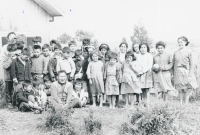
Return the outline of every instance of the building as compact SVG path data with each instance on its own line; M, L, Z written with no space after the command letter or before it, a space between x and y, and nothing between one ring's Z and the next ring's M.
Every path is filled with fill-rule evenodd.
M41 36L42 38L42 43L49 43L50 39L50 33L49 31L50 27L50 23L53 23L54 19L54 17L60 16L64 16L64 14L61 9L58 8L52 0L0 0L0 52L3 45L7 43L7 41L6 37L8 33L13 31L17 34L24 34L27 38L27 45L31 45L32 43L32 38L36 36ZM0 78L2 78L2 67L0 73L1 77Z

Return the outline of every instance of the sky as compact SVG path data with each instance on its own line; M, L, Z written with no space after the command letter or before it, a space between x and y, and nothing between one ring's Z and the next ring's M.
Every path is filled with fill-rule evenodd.
M122 38L126 38L127 42L131 44L130 36L134 35L133 34L134 25L141 24L147 29L149 37L154 40L152 41L155 43L160 40L169 43L176 43L178 37L182 36L186 36L190 41L196 43L200 42L200 38L199 34L200 28L200 2L197 0L99 0L50 0L54 3L61 9L65 12L64 17L56 17L54 23L51 24L51 28L52 38L58 37L61 33L65 32L70 35L73 36L76 30L80 30L78 29L89 31L93 33L95 37L93 38L98 39L99 43L107 43L112 48L119 45L122 40Z

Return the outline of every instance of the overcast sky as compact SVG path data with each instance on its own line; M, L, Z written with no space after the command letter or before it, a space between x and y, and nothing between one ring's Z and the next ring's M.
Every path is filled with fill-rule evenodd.
M52 37L55 37L61 33L65 32L70 35L74 35L75 31L79 29L90 31L94 33L95 37L100 43L104 42L109 44L111 46L118 46L124 36L126 38L128 43L131 44L130 37L133 33L134 24L138 24L139 21L144 25L148 32L150 38L152 38L154 42L161 40L175 43L178 37L183 35L187 37L192 42L200 42L200 2L197 0L99 0L51 0L55 3L65 12L65 17L57 17L52 25Z

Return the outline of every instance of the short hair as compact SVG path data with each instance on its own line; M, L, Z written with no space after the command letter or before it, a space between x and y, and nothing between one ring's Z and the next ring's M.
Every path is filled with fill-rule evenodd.
M53 39L53 40L50 41L50 45L59 43L57 41Z
M62 50L63 53L70 53L71 52L69 47L64 47Z
M83 84L82 79L78 78L74 81L73 86L74 89L76 87L74 86L78 83L81 83L83 89Z
M147 43L143 43L139 45L139 51L141 49L142 45L145 45L147 48L147 52L150 52L150 49Z
M8 32L7 39L9 39L9 36L12 34L16 35L16 33L14 32L10 32L9 34Z
M81 49L77 49L75 52L75 56L79 56L83 54L82 53Z
M45 44L42 46L42 50L46 49L51 50L51 48L49 44Z
M127 53L126 51L125 58L125 59L130 56L132 57L132 61L135 61L136 59L136 58L133 52L132 51L128 51Z
M77 43L74 41L70 41L68 44L69 48L71 45L76 45L77 47Z
M40 49L41 51L41 46L39 45L34 45L33 49L35 50L36 49Z
M127 49L128 47L128 43L124 42L121 42L119 46L120 48L124 43L126 46Z
M134 44L135 45L138 43L132 43L132 51L135 52L136 52L134 48ZM140 44L138 44L138 45L139 45Z
M22 48L22 54L30 57L31 55L31 53L29 49L28 48L24 48L23 50Z
M100 55L98 51L93 51L90 55L91 60L93 61L92 57L95 53L99 58L100 56Z
M99 46L99 50L100 52L103 48L107 50L108 52L110 50L109 46L106 44L102 44Z
M40 79L37 80L32 82L33 86L33 87L40 86L38 85L43 84L44 86L44 84L43 80L38 80Z
M58 76L62 73L65 73L66 77L67 75L67 74L65 70L59 70L57 74Z
M117 60L118 58L118 57L117 53L113 52L111 52L108 57L110 60L112 58Z
M15 44L8 44L7 49L8 52L13 52L17 50L17 45Z
M62 48L60 44L56 44L54 47L54 51L57 49L62 50Z
M184 46L188 46L189 42L190 43L186 37L184 36L182 36L178 38L178 40L181 39L186 42L186 45Z
M32 86L32 82L29 80L25 80L22 84L23 88L26 87L30 86L31 84Z
M17 48L18 50L22 50L24 47L24 41L18 41L16 42Z
M165 49L166 45L163 41L160 41L156 43L156 48L158 48L158 46L163 46Z

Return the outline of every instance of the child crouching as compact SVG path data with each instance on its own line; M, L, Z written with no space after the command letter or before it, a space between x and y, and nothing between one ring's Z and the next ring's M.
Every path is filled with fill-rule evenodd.
M86 92L83 88L83 84L81 79L76 79L74 83L74 89L72 93L72 99L70 105L70 107L75 107L73 108L77 107L78 108L85 107L86 103L87 103L88 93L89 92Z

